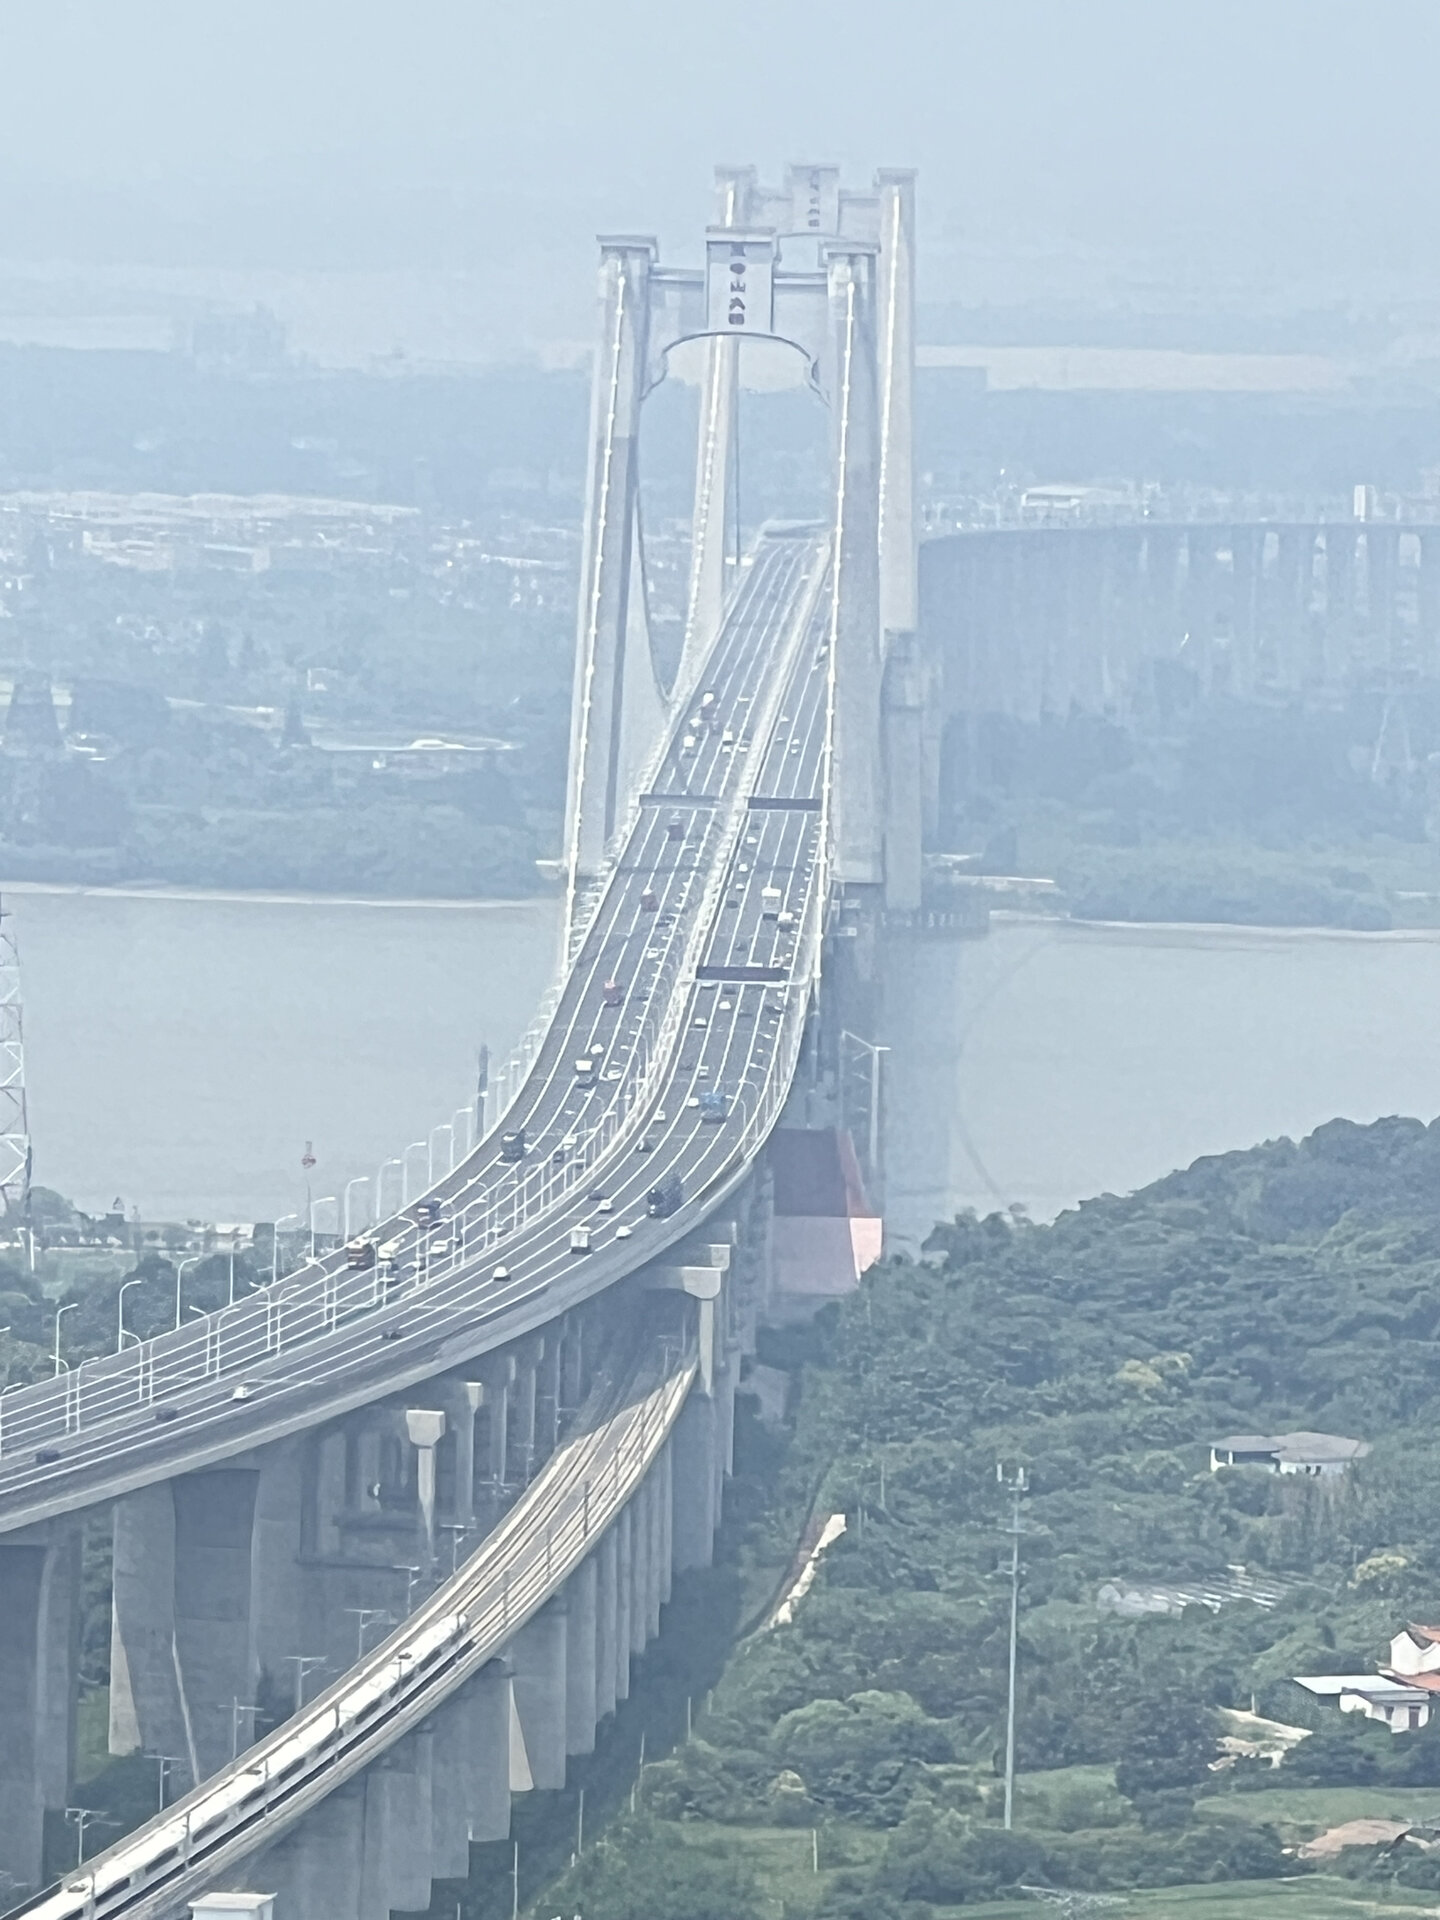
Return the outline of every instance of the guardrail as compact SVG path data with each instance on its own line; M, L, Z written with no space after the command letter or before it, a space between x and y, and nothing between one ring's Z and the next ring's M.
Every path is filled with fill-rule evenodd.
M577 1568L640 1485L666 1442L696 1372L693 1350L668 1354L652 1345L633 1357L623 1377L597 1388L583 1414L592 1423L562 1445L505 1518L462 1567L378 1647L284 1725L161 1814L14 1912L46 1920L155 1920L174 1913L226 1869L278 1838L307 1812L430 1714L499 1651Z

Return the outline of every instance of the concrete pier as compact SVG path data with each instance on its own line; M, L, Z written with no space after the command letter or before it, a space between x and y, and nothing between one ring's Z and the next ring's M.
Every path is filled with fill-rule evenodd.
M679 1572L712 1564L715 1526L716 1446L715 1402L697 1387L692 1387L673 1432L673 1503L674 1567Z
M507 1652L514 1670L515 1717L523 1744L528 1783L511 1776L514 1790L563 1788L565 1781L567 1724L566 1654L567 1648L567 1609L563 1596L548 1602L514 1638Z
M487 1663L461 1694L462 1707L468 1720L466 1800L470 1838L479 1844L505 1838L510 1828L510 1735L512 1712L512 1670L508 1662L497 1658Z
M628 1699L630 1687L630 1657L632 1642L631 1618L634 1588L632 1510L628 1504L621 1512L612 1529L616 1544L615 1624L613 1644L614 1691L617 1703Z
M41 1883L44 1812L67 1804L73 1768L75 1694L78 1662L79 1530L75 1522L61 1521L22 1531L0 1542L0 1770L0 1870L12 1888L35 1888Z
M571 1577L567 1589L566 1702L566 1752L574 1756L594 1751L597 1716L597 1634L599 1569L597 1555L592 1553Z
M618 1582L618 1530L612 1526L603 1536L593 1556L596 1566L596 1720L602 1721L616 1710L617 1698Z

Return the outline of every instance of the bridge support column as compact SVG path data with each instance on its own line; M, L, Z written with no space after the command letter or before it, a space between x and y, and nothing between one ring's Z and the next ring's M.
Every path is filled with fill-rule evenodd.
M320 1623L311 1624L307 1616L306 1574L302 1563L303 1443L285 1440L262 1451L256 1489L250 1580L252 1601L250 1629L251 1672L249 1698L254 1699L262 1676L287 1699L294 1683L290 1657L324 1654Z
M510 1642L509 1654L514 1667L515 1717L522 1743L529 1786L546 1791L563 1788L565 1781L567 1720L566 1653L567 1625L565 1600L559 1597L548 1602ZM523 1775L518 1783L512 1767L512 1789L524 1791Z
M631 1621L634 1585L632 1510L628 1503L618 1515L613 1527L616 1543L615 1626L613 1646L615 1697L617 1704L628 1699L630 1688Z
M537 1461L546 1459L553 1451L558 1440L561 1366L561 1353L564 1336L562 1327L552 1327L546 1334L543 1352L537 1365L535 1410Z
M246 1877L258 1888L275 1893L275 1920L312 1920L312 1916L323 1916L323 1920L361 1920L361 1894L365 1829L365 1784L363 1779L346 1783L304 1816L293 1832L259 1860Z
M716 1477L715 1466L715 1405L710 1396L700 1391L698 1382L690 1391L673 1432L674 1455L672 1488L674 1568L681 1572L710 1565L713 1558Z
M508 1355L485 1362L482 1367L483 1395L482 1403L486 1413L487 1438L484 1462L492 1521L503 1504L504 1488L508 1480L510 1391L515 1375L514 1360Z
M477 1381L455 1381L450 1384L445 1395L446 1422L452 1448L453 1474L450 1499L452 1520L458 1525L469 1528L475 1525L475 1483L477 1414L484 1398L483 1384Z
M44 1812L66 1805L73 1771L74 1707L77 1679L80 1528L67 1519L17 1531L0 1544L0 1877L0 1893L41 1885Z
M405 1737L369 1766L365 1773L360 1920L388 1920L392 1910L425 1912L429 1909L431 1872L430 1736L417 1732Z
M650 1539L647 1488L648 1476L632 1496L627 1508L630 1519L631 1559L632 1570L629 1615L630 1634L629 1647L632 1657L638 1657L644 1653L647 1643L648 1603L650 1577L649 1568L649 1549Z
M616 1676L617 1672L616 1646L618 1634L618 1527L613 1525L605 1533L593 1556L597 1568L596 1617L596 1719L602 1721L616 1710L617 1698Z
M578 1408L584 1397L584 1317L576 1312L565 1320L560 1375L560 1392L562 1413L569 1413Z
M479 1671L461 1698L469 1723L466 1797L470 1839L479 1843L504 1839L509 1832L511 1807L511 1774L512 1670L506 1661L494 1658Z
M183 1690L175 1624L175 1513L170 1483L161 1482L122 1496L114 1505L109 1722L109 1751L120 1756L145 1750L166 1754L179 1763L174 1777L175 1793L195 1785L199 1767Z
M170 1483L175 1513L174 1631L194 1747L202 1780L251 1743L253 1694L250 1651L251 1563L258 1474L253 1470L225 1468L180 1476Z
M514 1383L507 1396L509 1405L506 1481L522 1486L527 1485L533 1474L536 1460L537 1422L537 1375L541 1353L533 1343L516 1356Z
M598 1560L592 1553L573 1574L567 1588L566 1699L566 1748L568 1755L588 1754L594 1750L597 1715L597 1658Z
M660 1562L661 1576L660 1598L662 1605L668 1603L672 1593L674 1558L673 1513L673 1442L667 1441L659 1465L662 1474L659 1519L661 1546Z
M465 1880L469 1873L470 1812L468 1802L472 1768L471 1744L477 1727L472 1682L438 1706L430 1724L431 1872L437 1880Z

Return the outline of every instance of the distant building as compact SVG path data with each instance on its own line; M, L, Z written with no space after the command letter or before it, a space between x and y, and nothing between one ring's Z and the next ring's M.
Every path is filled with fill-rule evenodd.
M1440 1627L1410 1624L1391 1639L1390 1671L1398 1675L1411 1676L1440 1674Z
M1394 1733L1414 1731L1428 1724L1434 1694L1440 1687L1440 1675L1436 1675L1436 1688L1415 1681L1398 1679L1385 1674L1370 1675L1295 1676L1295 1682L1323 1704L1337 1704L1342 1712L1359 1712L1369 1719L1382 1722Z
M1346 1437L1310 1432L1296 1432L1272 1436L1236 1435L1210 1443L1210 1470L1254 1465L1279 1474L1331 1477L1342 1473L1357 1459L1364 1457L1370 1450L1367 1442Z

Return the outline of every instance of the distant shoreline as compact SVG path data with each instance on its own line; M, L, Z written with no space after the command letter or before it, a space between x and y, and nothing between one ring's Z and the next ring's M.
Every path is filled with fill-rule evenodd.
M496 898L430 896L382 896L188 887L169 883L113 885L26 880L8 881L0 877L0 895L37 895L269 905L356 907L487 911L525 906L558 896L546 893Z
M1394 927L1382 929L1356 929L1321 924L1119 919L1098 919L1063 913L1041 913L1009 908L991 908L990 918L1010 923L1041 924L1109 933L1119 932L1206 935L1258 935L1284 940L1318 937L1353 942L1440 942L1440 927Z

